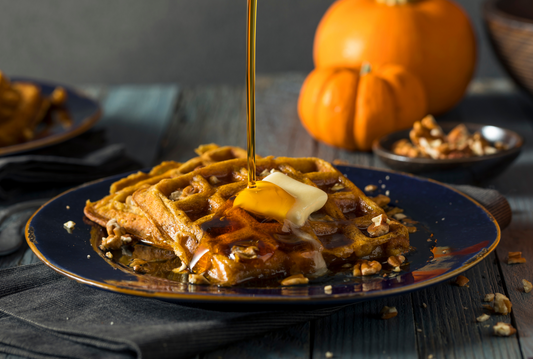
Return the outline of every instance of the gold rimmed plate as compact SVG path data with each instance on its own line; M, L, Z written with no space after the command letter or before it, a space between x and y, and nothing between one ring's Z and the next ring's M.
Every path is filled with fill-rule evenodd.
M61 274L93 287L131 295L152 297L169 301L203 303L208 302L282 304L308 304L325 305L360 301L418 290L441 282L453 277L477 264L495 248L500 239L500 229L494 218L478 203L461 193L440 183L406 174L374 169L345 166L338 166L339 170L362 189L369 184L375 184L380 188L375 194L388 192L394 205L402 208L409 217L418 221L416 232L409 235L414 250L406 255L409 264L391 276L353 277L349 271L324 276L303 286L285 287L223 287L196 285L136 274L126 267L119 267L92 246L91 239L91 225L84 219L83 210L86 200L96 201L109 193L109 185L123 176L117 176L84 185L69 191L53 199L35 213L26 225L26 238L32 250L47 265ZM71 234L62 227L68 221L73 221L77 224ZM324 288L331 285L331 290Z
M23 78L13 78L12 82L26 82L34 84L40 87L44 96L50 95L56 87L61 86L67 91L68 98L64 108L70 119L68 125L63 125L59 123L48 126L45 130L39 131L35 139L22 143L16 145L0 147L0 156L13 155L22 153L38 149L63 142L75 137L87 131L97 122L101 115L100 105L95 101L68 86L31 79Z

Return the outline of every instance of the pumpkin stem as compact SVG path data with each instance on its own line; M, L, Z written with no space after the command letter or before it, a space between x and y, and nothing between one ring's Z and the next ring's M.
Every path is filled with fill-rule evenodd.
M390 6L394 6L403 5L416 2L418 0L376 0L376 2L382 4Z
M364 75L370 73L372 71L372 67L371 67L370 63L366 62L364 62L361 67L360 74L360 75Z

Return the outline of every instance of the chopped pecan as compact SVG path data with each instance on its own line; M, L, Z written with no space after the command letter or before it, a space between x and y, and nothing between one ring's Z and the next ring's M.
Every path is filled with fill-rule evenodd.
M456 279L455 284L461 287L462 287L466 286L469 281L470 280L466 277L462 275L459 275Z
M281 285L284 286L288 286L306 284L309 282L309 279L305 277L301 274L297 274L286 278L281 281Z
M365 186L364 190L367 192L373 192L373 191L377 190L377 186L372 184L368 184L370 185Z
M522 279L522 282L525 294L526 293L530 293L533 288L533 284L529 281L525 279Z
M376 203L379 207L383 208L387 206L390 202L390 198L384 195L380 194L375 197L370 197L370 199Z
M483 314L475 319L479 322L483 322L491 318L490 317L490 316L486 314Z
M493 328L494 332L495 335L500 336L508 336L512 335L516 333L516 329L510 324L502 322L498 322Z
M512 304L511 303L509 299L504 295L500 293L496 293L495 296L494 302L493 309L496 313L499 313L505 315L511 313Z
M397 256L390 256L387 261L392 267L398 267L403 263L405 262L405 258L403 255L399 255Z
M246 246L248 247L236 245L232 247L230 256L236 260L234 261L240 262L257 258L257 252L259 251L258 247L254 246Z
M397 316L398 314L397 308L393 307L384 306L380 313L381 319L390 319Z
M511 264L526 263L526 259L522 257L522 252L510 252L509 251L508 256L507 264Z
M389 233L389 224L390 220L384 215L382 214L371 219L373 223L367 228L367 231L371 237L378 237L386 234Z
M379 273L381 271L382 267L380 263L376 261L367 261L363 263L362 263L360 269L361 267L361 272L363 276L372 275Z

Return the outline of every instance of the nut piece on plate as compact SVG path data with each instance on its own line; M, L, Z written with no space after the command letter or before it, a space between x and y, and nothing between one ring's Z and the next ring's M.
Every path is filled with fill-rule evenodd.
M476 318L477 322L483 322L491 318L490 317L490 316L486 314L482 314L482 315Z
M510 324L502 322L498 322L493 328L494 332L495 335L500 336L508 336L512 335L516 333L516 329Z
M309 281L309 279L305 277L301 274L297 274L286 278L281 281L281 285L283 286L287 286L298 285L307 284Z
M494 312L499 313L505 315L510 314L511 312L512 305L509 299L504 295L500 293L496 293L495 296L493 308Z
M484 301L487 302L492 302L494 299L495 295L492 293L488 294L486 294L484 298Z
M381 271L382 267L380 263L376 261L372 261L362 260L354 265L353 270L353 275L356 276L364 276L373 275L378 273Z
M405 258L403 255L399 255L397 256L390 256L387 261L389 265L390 265L395 268L400 266L401 264L405 262Z
M382 267L380 263L376 261L369 261L361 264L361 272L363 276L372 275L379 273L381 271Z
M455 283L456 285L462 287L467 286L467 284L469 281L470 280L466 277L462 275L460 275L456 278Z
M377 186L372 184L368 184L370 185L365 186L364 191L367 192L372 192L376 190L377 190Z
M384 215L382 214L371 219L373 223L367 228L367 231L371 237L378 237L387 234L389 231L389 224L390 220Z
M390 319L397 316L398 314L397 309L394 307L392 307L384 306L380 313L381 319Z
M529 281L525 279L522 279L522 282L525 294L526 293L530 293L533 288L533 284Z
M522 257L522 252L509 252L508 255L508 259L507 264L513 264L526 263L526 259Z

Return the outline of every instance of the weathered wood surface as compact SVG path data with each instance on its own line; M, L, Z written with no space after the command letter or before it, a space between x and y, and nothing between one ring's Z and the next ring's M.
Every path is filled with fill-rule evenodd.
M533 281L533 243L530 239L533 227L533 102L517 94L504 82L488 85L476 83L460 105L440 119L501 125L519 132L526 138L526 144L522 156L507 172L489 185L506 195L512 206L514 217L511 226L503 232L502 241L496 252L465 274L470 280L470 288L445 283L420 291L349 306L330 317L292 327L198 356L205 359L226 358L324 358L327 352L333 353L334 358L489 358L533 358L533 293L527 294L520 290L522 277ZM120 141L125 141L132 156L147 164L162 160L186 160L194 154L193 149L203 143L245 146L245 107L244 86L202 86L190 88L162 87L128 89L124 87L93 87L82 88L101 101L109 116L99 125L124 129L124 120L132 116L141 122L147 121L154 112L156 128L142 127L152 133L150 141L140 141L138 135L120 137ZM328 147L311 139L299 123L296 108L298 93L304 76L299 73L257 79L257 153L265 155L317 156L329 160L339 159L356 164L381 167L370 153L352 153ZM507 293L513 304L512 316L493 316L486 323L477 323L474 319L482 313L482 295L496 292ZM37 260L25 247L15 253L0 259L0 268L26 264ZM518 336L500 338L492 335L492 325L498 321L512 322L518 329ZM395 306L400 310L398 317L388 321L379 320L377 315L384 305ZM521 250L529 263L517 265L506 265L507 252ZM157 92L163 100L159 101L154 97ZM0 359L16 357L0 355Z

